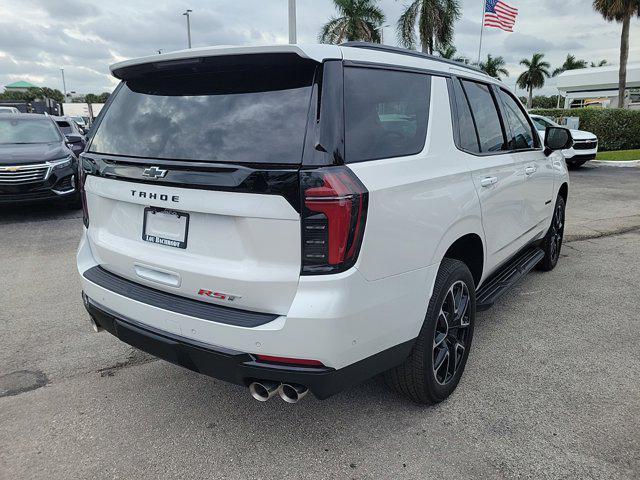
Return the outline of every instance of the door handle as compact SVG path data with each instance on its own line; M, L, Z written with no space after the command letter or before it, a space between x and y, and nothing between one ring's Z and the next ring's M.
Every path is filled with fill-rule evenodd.
M484 177L480 182L481 186L484 187L489 187L496 184L498 182L498 178L496 177Z
M530 166L525 168L525 174L528 176L530 176L534 174L537 170L537 168L533 166Z

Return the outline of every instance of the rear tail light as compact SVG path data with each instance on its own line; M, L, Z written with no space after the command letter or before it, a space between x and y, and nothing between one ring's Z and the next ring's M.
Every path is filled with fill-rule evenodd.
M78 173L78 184L80 192L81 198L82 207L83 215L83 222L86 228L90 227L89 226L89 216L86 197L85 184L86 174L83 167L83 161L82 157L79 158Z
M301 173L301 189L303 198L302 215L302 274L320 274L341 272L353 266L358 256L364 232L367 208L368 192L364 186L349 168L342 166L322 168Z

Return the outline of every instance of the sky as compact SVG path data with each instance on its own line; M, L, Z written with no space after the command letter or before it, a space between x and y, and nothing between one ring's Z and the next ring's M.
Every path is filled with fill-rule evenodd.
M273 44L287 42L287 0L102 0L98 2L83 0L0 0L0 86L19 80L27 80L39 86L63 89L60 68L64 68L67 90L82 93L111 91L117 83L109 74L109 64L125 59L186 48L187 44L185 9L191 8L192 46ZM535 52L543 52L554 68L560 65L569 52L589 62L605 59L614 64L618 64L621 24L605 22L592 8L590 0L507 0L511 5L520 8L514 34L486 27L483 42L483 58L488 53L505 57L510 75L505 81L511 88L522 69L517 63ZM478 41L484 0L461 0L462 15L455 26L455 45L460 53L476 61L478 54ZM297 0L298 43L315 43L321 27L335 12L332 0ZM408 0L378 0L387 18L384 29L384 44L397 45L395 25ZM632 19L629 62L640 62L640 20ZM555 80L551 79L540 93L553 94Z

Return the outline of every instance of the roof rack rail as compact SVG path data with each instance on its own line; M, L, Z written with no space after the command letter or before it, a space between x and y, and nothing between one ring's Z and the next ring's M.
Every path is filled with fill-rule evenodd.
M474 66L467 65L456 61L404 48L366 42L356 41L351 41L340 44L340 46L375 50L428 59L458 67L468 69L477 73L481 73L487 75L484 71Z

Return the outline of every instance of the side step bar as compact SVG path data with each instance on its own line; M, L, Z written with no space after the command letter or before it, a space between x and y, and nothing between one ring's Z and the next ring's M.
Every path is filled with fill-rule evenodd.
M544 256L543 250L539 247L533 246L524 250L487 279L476 293L476 311L484 311L491 307L498 298L499 298L518 282L523 277L535 267Z

